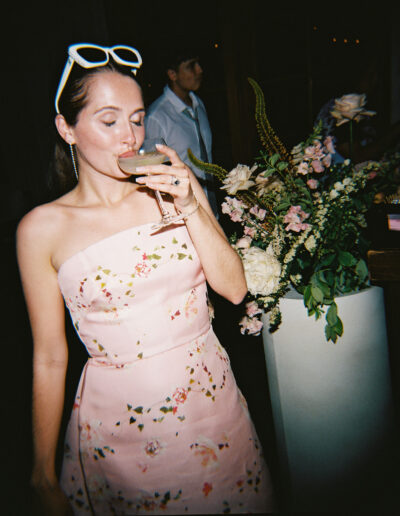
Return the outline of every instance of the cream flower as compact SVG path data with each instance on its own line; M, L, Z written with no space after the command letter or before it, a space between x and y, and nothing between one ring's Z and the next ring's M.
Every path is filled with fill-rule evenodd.
M284 185L282 181L274 176L264 177L263 172L258 174L255 180L257 186L256 186L259 196L263 196L265 194L269 192L278 192L284 190Z
M248 290L253 295L269 295L278 288L281 271L281 266L274 253L271 246L269 246L266 251L254 246L243 252L242 258Z
M246 235L237 240L235 244L235 247L238 249L246 249L250 247L252 239L250 236Z
M234 195L240 190L247 190L251 186L255 184L254 180L250 180L252 173L256 170L257 166L255 165L250 169L247 165L238 164L237 167L230 171L226 177L223 182L225 186L222 186L221 189L225 189L230 195Z
M332 200L338 197L339 193L338 195L338 192L334 189L330 191L329 196L331 200L332 198Z
M315 248L317 243L314 235L312 233L307 239L304 244L305 248L311 253Z
M369 111L364 108L366 101L366 94L356 94L354 93L345 95L335 100L334 108L331 112L332 116L336 119L336 125L339 126L351 120L358 122L365 117L375 115L376 111Z

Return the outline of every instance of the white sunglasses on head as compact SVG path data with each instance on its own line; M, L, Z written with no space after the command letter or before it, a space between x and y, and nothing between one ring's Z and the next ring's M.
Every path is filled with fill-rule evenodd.
M55 108L58 115L59 113L59 100L71 71L74 62L87 69L106 65L109 61L110 54L117 64L128 66L132 68L132 72L135 76L137 71L142 65L142 59L138 51L134 48L129 46L119 45L111 47L104 47L92 44L84 43L80 43L69 46L68 51L68 59L65 66L60 80L55 98ZM105 58L98 60L89 60L79 53L80 51L87 49L92 49L102 52ZM126 56L127 52L131 52L135 59L134 61L129 60L117 54L120 52Z

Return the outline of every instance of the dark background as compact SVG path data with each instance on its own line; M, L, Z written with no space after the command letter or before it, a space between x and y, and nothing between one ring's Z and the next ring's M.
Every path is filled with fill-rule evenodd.
M374 121L378 134L400 118L399 79L399 8L380 3L370 8L367 4L349 3L345 10L311 3L292 7L273 6L270 1L248 0L240 5L225 0L196 3L181 2L131 1L71 0L67 3L53 2L50 10L47 2L8 5L2 12L2 50L1 103L2 124L0 185L2 194L1 213L2 327L3 370L2 379L2 425L5 433L1 447L1 462L5 479L0 507L5 515L29 514L29 491L27 487L31 464L31 423L30 419L32 342L15 257L15 229L22 216L35 206L57 195L51 185L49 165L54 143L54 95L66 58L67 45L78 42L132 45L141 52L144 63L142 71L144 97L146 105L160 95L165 83L163 60L169 50L193 47L199 54L204 71L204 82L199 93L206 105L214 137L213 161L229 169L240 163L251 164L259 145L254 120L254 98L246 77L255 78L264 91L269 118L276 132L287 146L291 147L306 136L320 107L331 98L358 91L359 80L369 63L375 62L379 80L368 96L368 108L378 111ZM222 300L217 301L216 331L229 353L237 381L248 401L251 413L275 478L277 469L267 383L261 338L241 336L237 323L243 307L230 307ZM71 358L67 384L67 405L63 425L64 429L84 355L67 319ZM389 509L392 500L383 501L383 510ZM231 230L228 221L223 220L224 228Z

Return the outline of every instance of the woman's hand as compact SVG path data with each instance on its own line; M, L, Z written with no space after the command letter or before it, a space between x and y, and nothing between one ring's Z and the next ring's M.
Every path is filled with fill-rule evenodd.
M188 215L185 220L188 231L197 251L208 283L217 293L236 304L242 301L247 291L247 287L242 264L239 256L231 246L213 213L203 189L193 173L180 159L175 151L167 146L157 144L157 148L169 158L171 165L142 166L136 169L137 173L145 173L149 175L137 179L138 183L145 185L152 189L170 194L173 198L176 209L184 215Z
M137 167L136 172L148 174L147 175L136 178L136 182L155 190L170 194L173 197L175 206L179 212L184 213L189 211L196 203L196 199L192 187L190 177L190 170L181 160L175 150L165 145L157 145L157 149L168 157L172 165L158 165Z

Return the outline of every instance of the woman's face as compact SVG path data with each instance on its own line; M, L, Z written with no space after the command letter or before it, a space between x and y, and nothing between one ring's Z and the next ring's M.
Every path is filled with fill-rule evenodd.
M144 106L140 88L133 78L110 71L97 74L91 80L88 90L88 100L86 105L79 114L77 122L72 131L78 153L80 171L91 169L109 176L121 178L128 177L118 166L117 159L121 156L127 157L136 153L144 141Z

